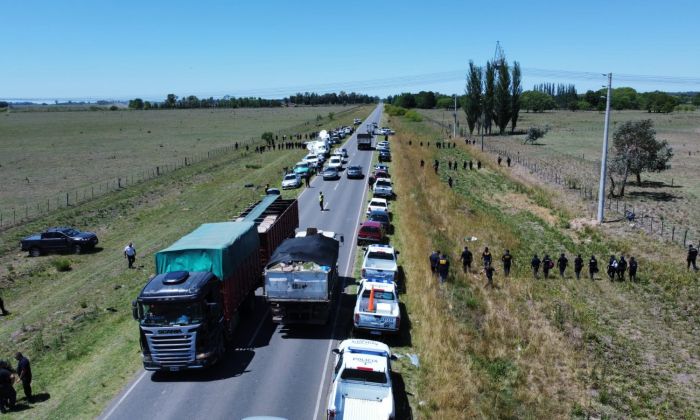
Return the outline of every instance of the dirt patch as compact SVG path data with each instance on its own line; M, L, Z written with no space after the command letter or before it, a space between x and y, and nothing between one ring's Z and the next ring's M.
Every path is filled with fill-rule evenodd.
M582 230L587 227L595 227L599 225L597 221L593 219L585 218L576 218L570 221L570 226L572 230L578 231Z
M511 192L500 195L495 195L494 197L499 204L504 208L511 210L515 213L522 211L527 211L539 217L550 225L555 226L558 220L556 216L553 215L549 209L540 206L531 201L526 195Z

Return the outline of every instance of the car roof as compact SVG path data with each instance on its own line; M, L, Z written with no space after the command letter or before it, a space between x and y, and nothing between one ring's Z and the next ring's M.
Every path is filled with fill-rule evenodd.
M387 211L383 209L374 209L376 210L372 210L369 215L370 219L373 216L380 216L388 218L389 216L389 215Z
M381 228L381 223L379 222L368 220L367 220L362 223L361 227L372 227Z
M370 203L375 202L375 203L377 202L387 204L387 200L383 198L377 198L375 197L371 199Z

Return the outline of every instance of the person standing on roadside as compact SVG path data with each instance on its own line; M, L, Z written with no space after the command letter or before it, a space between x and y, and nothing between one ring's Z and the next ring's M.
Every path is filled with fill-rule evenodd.
M543 270L544 278L548 280L549 272L554 266L554 264L548 254L545 254L545 255L542 261L543 265Z
M589 275L591 280L594 280L594 275L599 271L598 264L597 260L595 256L591 256L591 257L588 264L589 270Z
M438 261L438 265L437 269L439 277L440 283L442 284L446 282L449 272L449 267L450 263L445 254L441 254Z
M18 362L16 371L19 378L22 383L25 396L28 402L32 402L33 401L31 385L32 377L31 367L29 359L23 355L20 351L15 354L15 358Z
M320 190L319 193L319 199L320 211L324 211L324 196L322 192Z
M501 259L503 264L504 276L505 277L509 277L512 261L512 256L509 251L510 250L506 249L504 254L503 254Z
M436 272L437 268L440 255L440 254L439 250L435 250L430 254L429 259L431 271L434 275Z
M484 266L490 266L492 263L492 256L490 252L488 247L485 247L485 248L482 254L482 261Z
M581 254L578 254L574 261L574 265L575 275L577 280L580 279L580 275L583 267L583 260L581 256Z
M568 260L565 255L564 253L561 253L560 257L558 258L557 263L560 275L562 279L565 277L565 271L568 265Z
M130 269L134 268L133 265L135 261L136 250L135 249L132 242L128 242L130 243L124 248L124 255L125 257L128 261L128 268Z
M638 265L638 264L634 257L630 257L629 266L629 277L630 281L635 282L636 282L636 276Z
M471 272L471 268L473 257L473 256L471 252L468 248L469 247L465 246L461 254L460 259L462 263L463 271L464 272Z
M539 270L541 265L541 261L538 256L539 255L535 254L532 259L531 262L531 266L534 278L537 279L539 278Z
M693 244L690 244L688 249L687 260L687 269L690 270L691 264L695 271L698 271L697 262L698 253L698 249L693 246Z
M625 271L626 273L628 263L625 259L624 255L621 255L620 259L618 262L617 270L618 280L623 281L625 280Z

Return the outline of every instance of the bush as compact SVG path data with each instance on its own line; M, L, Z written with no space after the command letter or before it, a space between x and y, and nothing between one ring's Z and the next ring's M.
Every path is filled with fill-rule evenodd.
M402 116L408 111L404 108L392 105L387 104L386 106L385 104L385 110L388 115L393 116Z
M696 110L695 106L690 104L683 104L675 106L674 111L681 112L692 112Z
M528 128L527 135L525 139L525 143L535 143L539 139L543 137L549 130L549 126L545 125L544 127L536 126Z
M119 108L115 105L113 105L109 107L109 110L112 111L117 111Z
M404 116L409 120L414 122L418 122L422 121L422 117L421 116L417 111L413 110L407 110Z
M51 263L54 268L56 268L57 271L62 272L66 272L71 270L72 269L70 260L66 258L57 258L59 259L54 259Z

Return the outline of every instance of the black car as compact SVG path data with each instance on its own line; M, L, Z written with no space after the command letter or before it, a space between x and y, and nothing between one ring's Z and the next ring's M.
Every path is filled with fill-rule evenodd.
M362 166L358 166L357 165L353 166L349 166L346 170L346 174L347 178L352 179L361 179L365 176L364 175L362 171Z
M338 180L340 177L339 173L337 169L333 167L328 167L323 170L322 174L323 180Z
M378 156L379 163L380 162L391 162L391 153L387 150L380 150Z
M24 238L21 242L21 250L29 252L29 255L34 257L39 256L43 253L58 251L64 252L69 251L77 253L92 249L96 246L99 241L95 233L91 232L82 232L76 229L69 227L53 227L41 233Z
M378 211L374 210L376 211L371 211L367 219L367 220L377 222L381 224L385 232L391 233L391 223L389 214L385 211Z

